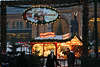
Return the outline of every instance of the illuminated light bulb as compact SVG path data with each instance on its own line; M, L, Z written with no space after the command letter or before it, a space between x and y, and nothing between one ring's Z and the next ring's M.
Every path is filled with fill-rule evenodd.
M54 10L56 10L55 7Z
M42 26L45 24L38 24Z
M22 17L23 19L23 16Z
M60 16L57 17L62 18Z
M36 26L38 25L36 24L35 24Z
M38 7L41 7L39 4Z
M48 23L47 24L48 26Z
M52 8L51 6L50 8Z
M32 21L31 24L33 24Z
M27 23L27 20L26 21Z

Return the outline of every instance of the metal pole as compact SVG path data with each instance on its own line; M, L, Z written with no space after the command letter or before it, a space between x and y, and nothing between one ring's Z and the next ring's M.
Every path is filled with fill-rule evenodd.
M43 60L43 67L44 67L45 58L44 57L44 47L45 43L43 43L43 58L42 56Z
M37 25L37 38L39 35L39 24L35 24Z
M6 47L7 43L6 38L6 23L7 25L6 21L7 23L6 19L7 21L6 14L6 3L5 2L1 2L1 43L2 51L6 51Z
M98 31L97 18L97 0L94 0L94 28L95 36L94 34L95 42L95 49L96 57L98 57Z
M46 32L45 29L45 25L47 24L43 24L44 26L44 32L43 30L44 34Z
M88 0L83 0L83 4L82 2L83 6L83 21L82 26L83 24L82 29L82 39L83 43L82 56L81 63L81 67L86 67L87 66L88 54L88 11L89 13L88 8L88 2L87 4Z
M83 3L83 22L82 26L83 24L82 29L82 35L83 47L83 55L81 56L86 57L88 56L88 2L87 4L88 0L84 0Z
M51 32L55 32L53 30L53 27L54 23L51 23Z

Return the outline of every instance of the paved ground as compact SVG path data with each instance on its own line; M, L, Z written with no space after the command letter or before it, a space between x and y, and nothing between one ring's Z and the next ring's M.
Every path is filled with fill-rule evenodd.
M59 61L59 62L61 66L56 66L59 67L68 67L67 60L65 61ZM80 67L81 62L78 58L76 61L75 59L75 67ZM46 60L45 58L45 62L46 64ZM44 67L46 67L45 64Z

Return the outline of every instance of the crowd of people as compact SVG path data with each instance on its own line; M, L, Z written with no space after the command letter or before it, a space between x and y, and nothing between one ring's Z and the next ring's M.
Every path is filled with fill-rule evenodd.
M61 67L63 65L59 64L59 62L57 60L56 56L54 55L54 51L52 49L51 52L48 56L47 58L46 67L56 67L56 65L60 66ZM67 49L63 52L66 56L67 54L67 58L68 64L67 62L68 66L69 67L74 67L75 60L75 56L73 52L71 52L69 48L65 48Z
M0 66L3 67L32 67L33 66L40 67L40 63L39 59L41 59L37 56L33 55L25 55L24 51L23 53L22 51L19 56L16 56L12 53L9 54L5 52L2 52L0 55Z
M21 52L19 56L15 56L13 53L7 54L6 52L2 52L0 55L0 61L1 67L34 67L32 66L37 67L43 67L43 63L41 62L44 62L40 60L41 58L42 57L38 56L38 53L37 53L30 55L25 55L25 52ZM56 56L55 57L54 52L52 49L51 52L47 57L46 63L46 67L56 67L56 65L61 67L61 63L60 65L59 63ZM69 67L74 67L75 60L75 56L73 52L72 53L68 47L65 52L63 52L66 56L67 54L67 58L68 64L67 62L68 66Z

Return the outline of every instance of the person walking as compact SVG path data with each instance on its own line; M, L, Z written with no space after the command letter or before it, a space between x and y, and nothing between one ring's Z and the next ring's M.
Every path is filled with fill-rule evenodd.
M59 65L60 66L59 62L57 60L56 56L54 55L54 51L52 49L50 54L49 54L47 58L46 67L56 67L56 65Z

